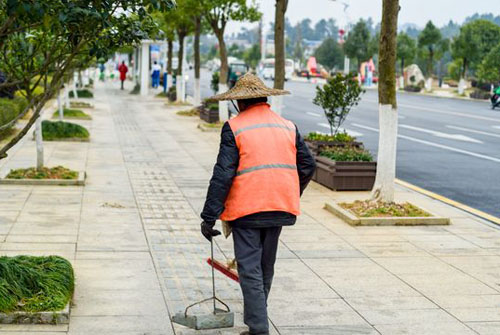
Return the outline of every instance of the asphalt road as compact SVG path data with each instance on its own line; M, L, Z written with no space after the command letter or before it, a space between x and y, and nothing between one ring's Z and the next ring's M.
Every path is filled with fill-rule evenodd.
M500 216L500 110L492 111L487 102L481 102L423 96L402 93L398 95L399 119L397 163L397 178L408 182L496 216ZM316 85L312 83L291 81L286 83L286 88L293 93L284 99L283 116L296 123L303 135L312 131L329 132L329 126L321 108L312 103ZM365 143L365 147L376 157L378 142L378 99L376 90L367 90L358 106L351 111L343 127L350 133ZM209 85L210 72L202 71L202 98L212 94ZM192 94L192 84L188 84L188 94ZM270 87L273 82L267 82Z

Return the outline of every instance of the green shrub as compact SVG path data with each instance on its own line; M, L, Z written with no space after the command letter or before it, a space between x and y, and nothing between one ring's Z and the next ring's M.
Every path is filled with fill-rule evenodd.
M72 296L74 289L74 273L70 262L63 258L58 256L45 256L41 257L27 256L20 256L10 257L2 256L0 259L0 312L6 313L17 311L35 312L46 311L55 311L62 310L69 302Z
M352 142L356 140L356 138L352 136L345 132L340 132L334 135L335 136L314 132L310 132L306 137L306 139L312 141L333 142L344 142L342 143Z
M206 108L209 110L214 111L219 110L219 104L217 103L209 103Z
M54 122L46 120L42 121L42 133L43 139L48 141L52 140L72 138L80 138L85 139L89 138L89 133L87 129L77 124L67 122L59 121Z
M10 122L16 118L20 113L19 109L20 109L18 104L16 104L15 99L0 98L0 127ZM8 128L0 131L0 140L7 136L7 135L11 133L12 126Z
M17 106L19 114L23 112L28 106L28 100L24 97L17 96L11 101Z
M17 169L12 169L6 177L8 179L78 179L78 172L65 168L61 166L56 167L52 168L43 167L39 170L35 168Z
M369 162L373 161L373 157L367 150L359 148L352 147L346 146L348 147L329 147L320 152L320 156L323 156L331 159L335 161L347 161L351 162L358 161L364 161Z
M93 94L90 90L86 89L79 89L81 90L77 90L77 92L78 98L93 98ZM73 91L70 91L69 93L69 97L72 98L74 97L74 95Z
M140 93L140 84L136 84L132 90L132 91L129 92L129 94L131 94L136 95Z
M167 94L168 99L171 103L172 102L177 100L177 97L176 86L171 86L168 91Z
M78 109L70 109L64 108L63 110L63 114L65 118L83 119L87 120L91 120L91 116ZM58 118L59 116L59 112L57 109L53 114L53 118Z
M210 86L215 95L218 91L219 90L219 86L220 76L219 72L214 72L211 79Z

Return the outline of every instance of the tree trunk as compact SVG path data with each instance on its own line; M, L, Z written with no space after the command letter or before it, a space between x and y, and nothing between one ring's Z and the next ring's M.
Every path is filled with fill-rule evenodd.
M194 87L194 103L196 107L201 104L200 80L200 45L201 23L201 16L197 16L195 19L195 25L194 48L194 72L195 76Z
M179 32L178 37L179 41L178 62L178 67L176 73L176 101L179 102L183 101L182 90L183 64L184 44L185 34Z
M168 39L167 42L168 47L167 54L167 72L170 76L172 73L172 66L173 48L173 43L172 39Z
M288 0L276 0L275 8L275 59L274 82L274 88L279 89L284 89L285 75L285 33L284 29L285 21L285 15L287 8ZM282 106L282 96L272 96L273 110L274 112L280 115Z
M62 103L61 94L62 90L59 90L57 97L58 108L59 114L59 120L62 121L63 121L64 115L63 105Z
M379 102L379 136L378 157L376 181L372 193L372 199L380 200L384 202L394 202L394 183L396 168L396 156L398 120L397 110L396 87L396 49L397 25L399 9L399 0L383 0L383 6L382 21L379 45L379 84L378 88Z
M222 93L227 91L228 66L227 53L226 47L224 39L224 32L221 28L220 30L216 32L217 37L219 44L219 48L221 63L219 82L219 92L217 93ZM221 122L227 121L229 119L229 115L228 102L226 101L219 101L219 118Z
M36 144L37 162L36 167L39 172L43 167L44 163L43 137L42 136L42 115L41 112L35 123L35 136Z

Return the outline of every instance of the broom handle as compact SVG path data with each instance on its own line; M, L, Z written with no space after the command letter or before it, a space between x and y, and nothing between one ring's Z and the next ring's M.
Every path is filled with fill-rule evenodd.
M212 273L212 280L213 298L214 298L213 301L214 314L216 314L216 304L215 285L215 281L214 266L213 262L214 258L214 249L213 242L213 238L212 236L211 243L211 255L212 263L211 267Z

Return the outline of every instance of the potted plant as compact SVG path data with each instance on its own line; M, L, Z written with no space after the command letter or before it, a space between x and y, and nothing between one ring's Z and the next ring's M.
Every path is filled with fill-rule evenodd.
M371 190L375 182L376 170L376 162L374 162L371 154L366 150L362 148L350 146L338 147L327 147L321 151L320 156L316 157L317 168L313 180L333 190L341 191L346 190Z
M316 89L316 96L312 102L322 108L330 126L330 134L326 135L325 134L311 133L304 139L314 155L318 155L324 146L343 146L347 145L355 147L362 147L361 143L355 141L355 138L351 136L344 131L339 131L341 126L347 117L352 107L358 104L361 95L363 91L353 75L343 75L339 73L328 79L327 83L322 87L318 86Z
M309 134L307 138L308 145L316 155L317 168L313 180L333 190L368 190L372 188L375 180L376 172L376 165L370 153L364 149L362 143L356 142L355 138L344 132L338 132L353 106L358 104L363 91L353 75L343 75L339 73L329 79L323 87L317 87L316 98L312 101L323 108L326 117L330 125L330 135Z

